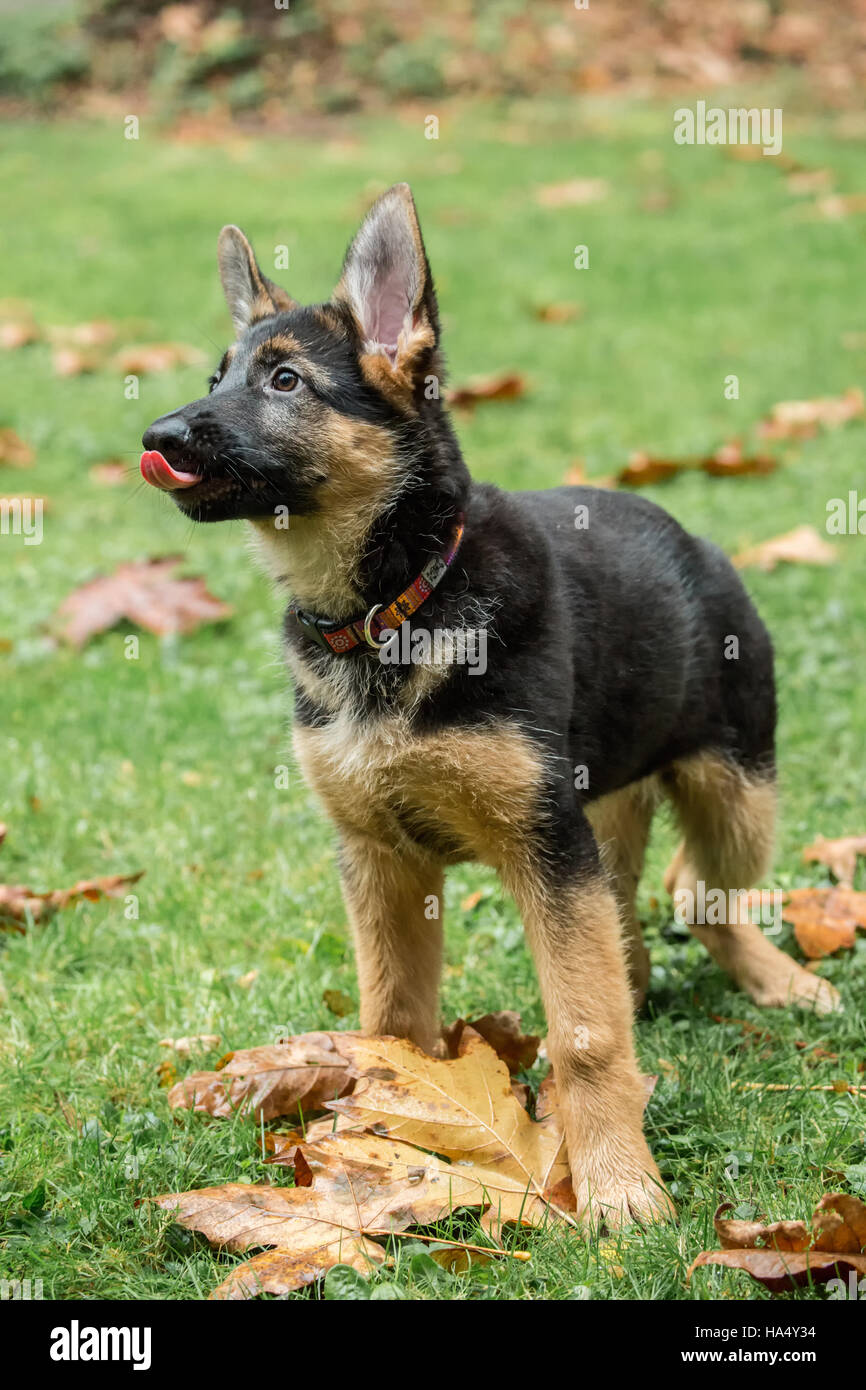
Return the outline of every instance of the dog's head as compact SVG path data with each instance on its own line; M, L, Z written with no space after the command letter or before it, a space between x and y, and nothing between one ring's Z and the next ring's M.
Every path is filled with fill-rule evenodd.
M328 494L373 511L396 485L405 454L406 436L419 428L439 395L439 327L435 296L412 195L407 184L397 184L379 198L366 217L348 251L338 285L327 304L303 308L262 273L244 233L232 225L221 231L218 249L219 272L237 334L210 382L210 394L156 420L143 435L142 475L150 484L170 492L180 508L194 520L261 519L284 510L297 515L315 513L328 504Z

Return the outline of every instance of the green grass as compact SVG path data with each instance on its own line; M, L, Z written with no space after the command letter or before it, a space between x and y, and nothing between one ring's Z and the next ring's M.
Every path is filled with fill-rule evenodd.
M0 852L3 880L55 888L93 875L144 869L136 921L116 902L83 903L2 946L0 1276L42 1280L46 1298L203 1298L221 1276L218 1258L138 1199L167 1190L262 1176L254 1126L170 1114L156 1074L162 1036L218 1032L220 1052L335 1023L321 999L330 987L358 995L338 890L332 833L293 769L289 790L274 790L274 768L288 761L289 697L278 651L279 604L248 560L241 525L192 530L167 500L134 484L140 432L155 416L201 392L204 369L144 377L135 402L112 373L56 380L45 345L5 356L4 424L36 444L38 467L3 486L37 488L51 500L41 547L0 537L0 739L6 843ZM862 280L864 221L810 219L772 159L740 164L717 149L674 146L669 109L587 104L580 114L536 104L531 111L454 110L434 143L412 122L343 127L332 137L195 146L166 143L147 120L137 143L117 129L68 124L5 129L0 168L9 199L3 280L46 323L122 319L127 339L190 341L216 361L229 331L213 262L219 225L241 222L268 268L270 247L290 246L292 293L310 301L330 292L348 236L371 192L399 177L413 182L438 283L453 377L517 367L529 377L526 398L458 422L474 474L512 487L554 485L578 454L600 475L638 448L675 455L707 450L750 429L777 400L839 393L862 378L865 353L843 347L843 334L866 330L853 287ZM683 1275L695 1253L713 1243L712 1210L724 1198L777 1218L807 1216L822 1190L866 1188L866 1099L825 1091L743 1092L742 1081L806 1084L856 1075L864 1047L865 944L820 968L841 989L848 1009L839 1019L757 1011L674 925L660 883L674 828L658 823L640 896L653 957L652 997L637 1030L642 1065L661 1076L647 1113L649 1139L680 1208L680 1224L597 1244L558 1231L527 1238L533 1257L430 1287L402 1260L394 1279L414 1297L571 1298L582 1287L595 1299L767 1297L741 1274L704 1270L687 1287ZM839 538L837 566L748 574L748 583L775 638L780 676L782 813L774 885L822 882L799 852L815 835L863 832L865 540ZM732 551L807 521L823 529L827 499L863 487L863 423L779 450L784 464L772 477L722 482L691 474L650 492L686 524ZM142 634L138 660L124 659L125 625L75 654L46 642L46 623L72 587L128 558L179 551L236 610L231 622L170 643ZM449 878L444 1017L518 1007L528 1028L543 1029L538 990L515 910L485 871L465 866ZM865 150L832 121L785 111L786 154L834 172L840 192L858 191ZM608 178L610 197L591 206L545 211L534 203L533 186L577 176ZM91 463L120 454L130 465L129 487L101 488L87 474ZM558 327L536 321L531 305L565 299L584 305L582 319ZM760 1021L772 1038L756 1042L712 1015ZM469 917L458 903L478 885L489 893ZM575 244L590 245L590 270L572 268ZM668 207L648 212L642 200L663 186ZM739 375L740 400L725 400L724 378ZM816 1045L840 1060L815 1060Z

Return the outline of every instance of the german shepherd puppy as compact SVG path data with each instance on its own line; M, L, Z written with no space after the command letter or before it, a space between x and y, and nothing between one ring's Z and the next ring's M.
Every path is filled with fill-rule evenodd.
M770 865L775 803L773 655L769 636L726 557L642 497L578 486L511 494L470 479L445 407L437 302L410 188L400 183L379 198L359 228L330 302L303 308L263 274L243 233L231 225L219 235L218 266L237 335L212 378L210 394L157 420L144 434L143 475L197 522L245 517L273 576L293 597L284 621L285 650L295 684L294 744L301 769L337 826L343 892L356 948L364 1031L410 1038L430 1053L438 1050L443 869L465 859L493 865L518 904L537 965L578 1207L613 1224L673 1210L642 1133L643 1087L632 1040L632 1008L645 994L650 966L635 914L635 893L654 809L664 795L672 802L684 836L665 880L668 888L746 890ZM710 954L758 1004L836 1007L834 990L779 951L744 911L726 924L691 927ZM473 632L489 637L487 670L457 657ZM402 623L411 622L414 660L394 659ZM451 642L436 660L431 639L444 632Z

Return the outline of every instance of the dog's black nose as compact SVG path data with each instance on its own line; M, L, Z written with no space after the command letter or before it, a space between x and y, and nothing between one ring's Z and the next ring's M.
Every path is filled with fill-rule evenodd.
M142 438L144 449L157 451L163 455L170 464L178 461L189 438L190 428L186 420L178 413L172 413L159 418L147 429Z

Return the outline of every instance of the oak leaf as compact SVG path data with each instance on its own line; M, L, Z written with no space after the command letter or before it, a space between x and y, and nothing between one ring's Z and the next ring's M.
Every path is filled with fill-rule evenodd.
M787 533L770 539L735 555L731 562L739 569L755 566L770 572L781 562L821 565L829 565L836 561L835 549L823 539L815 528L809 525L802 525Z

